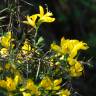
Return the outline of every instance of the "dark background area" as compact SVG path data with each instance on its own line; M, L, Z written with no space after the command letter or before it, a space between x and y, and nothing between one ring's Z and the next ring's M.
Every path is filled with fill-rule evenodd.
M8 17L1 21L0 24L1 25L7 24L9 21L8 16L10 15L10 10L6 11L5 9L5 11L2 9L10 8L14 11L18 10L14 7L18 5L20 6L20 12L21 20L25 17L23 16L34 14L34 13L39 11L38 8L39 5L41 5L46 9L47 6L49 10L52 11L56 20L55 22L50 24L46 23L42 24L41 28L39 29L40 33L41 34L42 34L46 41L46 46L48 47L53 40L57 42L59 42L62 36L63 38L63 36L67 39L77 39L86 42L90 48L86 51L85 52L81 52L82 54L81 53L79 57L82 61L82 59L93 65L93 67L85 66L85 71L83 76L78 79L73 80L73 86L81 95L79 96L96 96L96 57L96 0L0 0L0 10L2 10L5 12L0 11L0 17L4 16ZM7 30L6 27L0 27L0 31L2 32L2 30L5 31ZM13 32L19 32L19 34L22 30L17 29ZM15 3L18 1L20 3ZM78 96L80 95L75 95ZM13 21L14 23L14 20ZM18 25L17 26L18 28Z

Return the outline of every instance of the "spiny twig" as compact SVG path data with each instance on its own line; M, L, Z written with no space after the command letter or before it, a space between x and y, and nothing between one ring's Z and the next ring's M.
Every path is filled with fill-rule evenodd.
M23 2L27 4L28 5L32 6L34 5L24 0L20 0Z

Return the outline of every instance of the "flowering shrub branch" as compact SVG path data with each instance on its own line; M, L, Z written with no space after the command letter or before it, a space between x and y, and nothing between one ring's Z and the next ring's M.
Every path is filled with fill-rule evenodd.
M39 13L34 14L31 16L26 16L26 20L22 22L28 25L35 29L35 34L31 34L34 36L30 38L33 40L29 40L28 38L23 38L23 40L21 42L13 43L17 41L16 40L13 35L12 33L15 33L10 31L0 37L0 58L2 62L0 62L0 89L1 89L9 96L56 96L70 96L70 95L75 92L72 90L72 86L67 85L69 84L68 83L71 85L71 80L73 77L77 77L81 76L84 70L84 66L81 64L77 58L77 53L78 55L79 50L87 50L88 48L87 44L81 41L77 40L72 40L61 38L60 46L54 43L51 44L51 47L49 51L45 53L44 52L41 46L44 44L44 38L40 36L38 39L37 36L39 31L38 30L40 26L43 22L50 23L55 21L55 18L51 17L54 15L52 13L48 11L45 14L43 7L41 6L39 6Z

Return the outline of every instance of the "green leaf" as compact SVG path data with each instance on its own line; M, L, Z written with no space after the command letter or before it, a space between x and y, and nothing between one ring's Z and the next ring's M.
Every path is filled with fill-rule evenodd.
M43 41L44 43L44 38L43 37L39 37L39 38L36 44L38 47L38 45L42 45Z

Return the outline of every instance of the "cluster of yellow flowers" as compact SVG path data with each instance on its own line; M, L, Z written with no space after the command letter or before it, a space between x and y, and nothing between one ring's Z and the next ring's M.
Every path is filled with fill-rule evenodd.
M50 17L54 15L52 13L47 11L44 15L44 10L42 6L39 6L39 13L41 14L35 14L31 16L27 16L27 21L23 21L23 23L30 25L35 28L41 24L41 23L46 22L50 23L51 22L55 21L55 18ZM39 17L38 21L37 22L37 17Z
M32 80L28 80L26 86L20 89L20 91L23 91L27 89L31 90L33 92L33 94L37 95L38 96L41 94L40 91L38 91L40 88L44 88L45 90L55 90L56 91L56 90L59 90L61 87L60 87L60 84L61 84L62 80L61 78L60 79L56 79L57 80L51 81L51 79L48 76L45 77L41 80L40 84L38 85L38 87L36 85L34 85L34 82ZM58 93L61 96L65 95L65 96L69 96L70 95L70 91L68 91L68 89L66 89L67 91L66 93L64 93L65 90L64 89L60 90L60 93ZM23 94L30 94L30 93L26 93L24 92ZM63 94L61 95L61 94ZM57 93L56 93L57 94ZM67 95L68 94L68 95ZM31 95L30 96L31 96Z
M47 76L43 78L39 86L40 86L46 89L47 90L51 90L58 91L59 89L59 92L55 94L58 94L60 96L69 96L70 95L70 91L67 89L61 89L60 83L61 85L62 81L62 78L53 80L53 81Z
M15 40L11 37L12 33L11 32L7 32L5 35L0 37L1 41L0 39L0 43L2 47L0 50L0 53L1 57L5 58L6 57L10 55L9 51L11 50L12 51L15 45L16 44L13 44L12 40ZM26 54L30 53L31 49L31 45L29 44L28 40L25 40L25 41L22 47L21 48L21 49L18 55L18 58L21 58L22 57L21 54L24 55L28 55Z
M33 96L31 95L40 96L41 95L40 88L44 88L47 92L47 90L59 91L53 94L57 95L56 94L60 96L69 96L70 95L70 91L67 89L61 89L60 83L61 84L62 83L62 79L60 78L61 79L57 79L53 81L47 76L43 78L38 86L34 84L34 82L30 79L28 79L24 85L20 88L19 89L20 92L22 92L22 95L25 96ZM0 80L0 87L3 88L7 89L12 96L13 96L11 92L11 91L15 91L17 87L20 83L22 80L20 74L19 74L15 75L14 79L10 78L12 77L6 77L6 80ZM25 91L28 90L28 92Z
M3 47L0 51L0 53L2 57L6 57L8 54L8 52L12 38L11 40L11 32L9 32L4 36L0 37L0 42Z
M36 96L39 96L40 95L40 91L38 89L39 89L38 86L35 85L34 82L31 79L27 80L26 85L25 85L20 89L21 92L23 92L23 95L26 96L26 94L30 94L28 96L34 95L35 94ZM28 92L26 92L26 90L29 90L29 93ZM25 92L24 92L25 91Z
M6 80L0 80L0 87L3 88L7 89L8 91L12 91L16 90L16 86L19 85L17 84L21 82L21 75L19 74L15 74L15 75L14 79L10 77L6 77Z
M60 85L62 81L62 78L54 80L52 83L51 79L47 76L45 77L44 77L40 84L40 86L41 86L47 90L59 90L60 89Z
M61 38L61 41L60 46L57 45L53 43L52 45L51 43L51 48L56 52L58 52L56 53L62 56L67 54L68 56L67 60L70 66L69 71L70 75L74 77L77 77L82 75L83 67L82 63L81 65L79 61L77 61L75 57L76 57L77 53L80 49L83 50L89 49L88 48L87 44L82 42L83 41L75 40L68 40L70 39L65 40L64 38Z
M68 54L70 58L74 58L77 54L77 53L80 49L85 50L88 48L87 44L79 41L80 40L68 40L70 39L65 40L64 38L65 37L61 38L61 41L60 46L57 45L53 43L52 45L51 43L51 48L55 51L63 55L66 54Z

